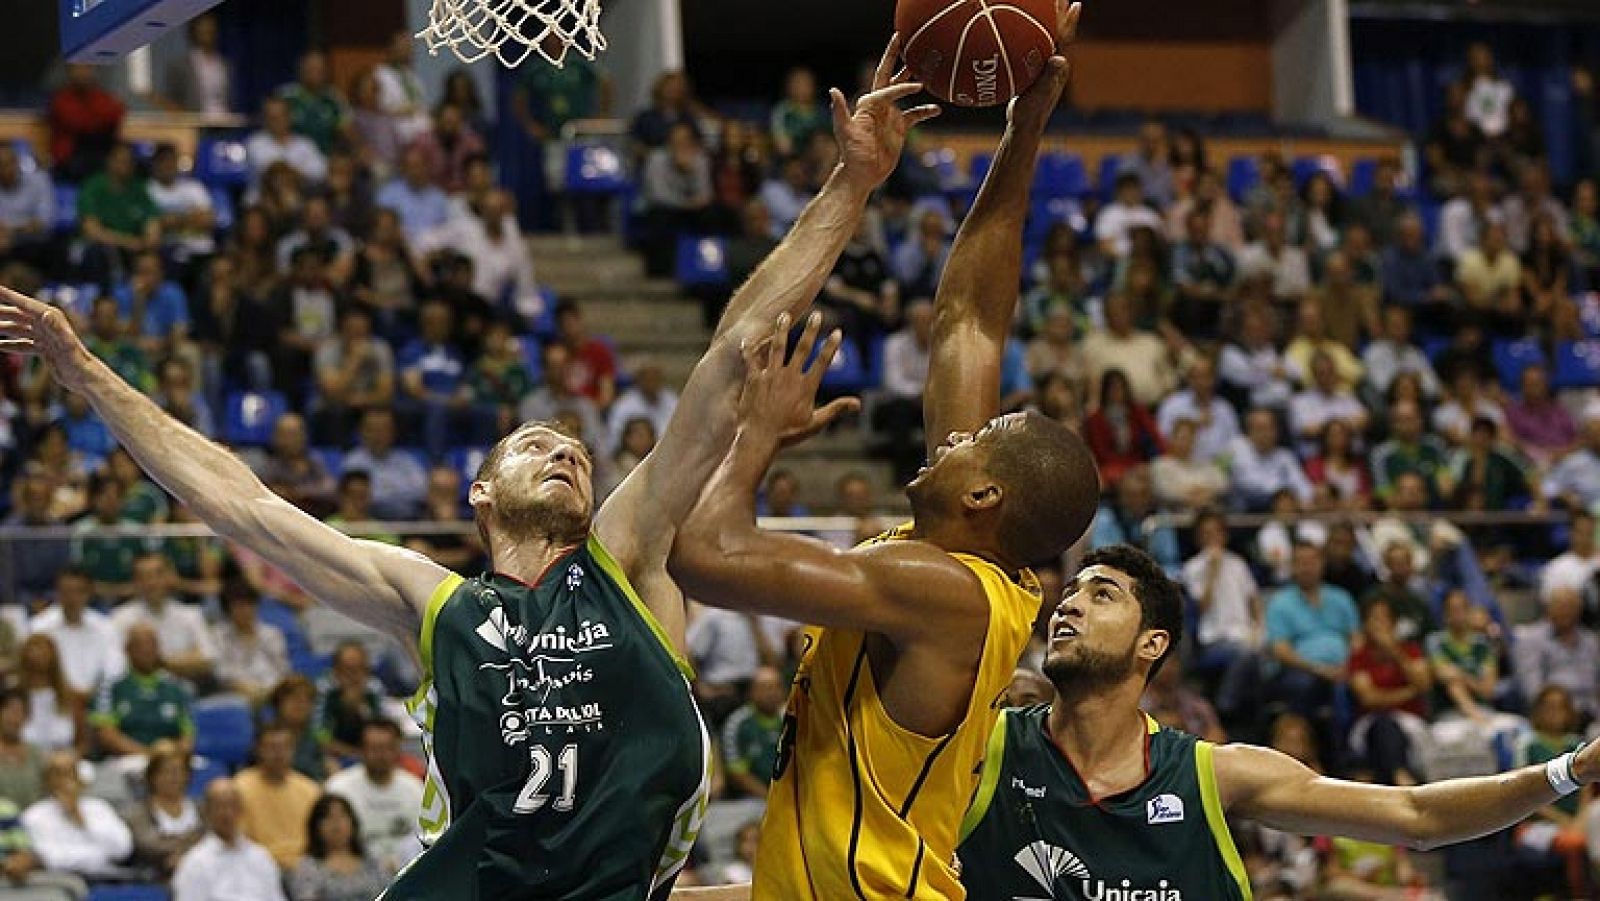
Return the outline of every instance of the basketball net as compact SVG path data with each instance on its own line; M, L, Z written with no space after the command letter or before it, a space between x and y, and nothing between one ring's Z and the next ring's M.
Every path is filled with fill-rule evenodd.
M492 55L508 68L516 68L536 52L558 68L563 66L569 49L591 61L608 46L598 24L601 12L600 0L432 0L428 27L417 35L433 54L446 47L468 64Z

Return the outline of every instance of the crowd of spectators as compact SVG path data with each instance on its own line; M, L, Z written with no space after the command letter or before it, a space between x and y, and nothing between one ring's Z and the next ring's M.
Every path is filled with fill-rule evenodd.
M1599 408L1552 364L1600 322L1600 194L1591 178L1553 186L1530 110L1477 47L1415 174L1381 158L1359 192L1348 173L1263 156L1255 183L1233 186L1198 134L1149 121L1107 188L1035 208L1016 328L1001 384L1006 409L1033 408L1080 429L1101 467L1105 500L1085 546L1137 543L1184 582L1193 613L1184 662L1150 687L1150 711L1205 738L1263 740L1320 770L1396 785L1485 771L1562 754L1600 718ZM0 283L51 294L77 321L92 351L184 423L222 439L267 407L268 433L241 450L268 485L318 517L416 548L463 573L486 564L473 532L398 536L383 522L467 523L472 454L524 419L558 420L594 449L603 493L649 452L676 403L658 360L622 361L582 309L539 288L512 194L498 186L485 114L467 77L427 86L411 68L412 41L399 35L383 60L338 91L319 52L301 59L296 80L263 100L245 145L248 180L228 201L184 171L173 147L142 153L117 138L126 105L76 66L50 104L51 148L0 147ZM414 855L420 767L395 704L415 675L382 648L346 641L327 659L306 653L293 626L314 614L300 590L246 549L208 538L145 539L129 525L194 522L141 474L88 408L38 367L6 357L0 377L0 448L9 525L70 528L10 556L17 599L0 618L0 865L13 885L78 898L86 881L169 881L178 898L367 898ZM628 131L640 206L633 234L651 275L672 272L679 236L723 233L735 284L775 246L836 162L826 105L810 72L798 69L766 122L717 115L681 73L666 73ZM918 466L933 297L965 204L919 133L818 298L875 384L867 407L878 454L904 479ZM687 638L701 704L717 733L716 812L688 883L746 879L798 647L799 624L696 607ZM1262 897L1301 897L1320 886L1385 899L1423 880L1397 848L1292 839L1253 828L1240 841ZM1600 840L1582 795L1480 848L1551 891L1584 892ZM529 67L507 113L535 139L554 146L565 122L609 109L609 85L596 68L573 58L565 70ZM173 108L224 110L230 75L204 16L162 89ZM198 748L197 711L232 703L249 711L252 748L221 769ZM857 525L820 537L847 546L882 530L870 479L855 471L839 479L833 509ZM1561 513L1561 525L1511 531L1448 517L1511 510ZM794 472L774 471L762 495L762 515L803 516ZM1012 701L1048 698L1035 643L1012 689ZM1519 624L1502 605L1503 589L1525 587L1538 599L1537 618ZM587 198L554 198L579 226L596 220ZM75 215L55 209L58 183L77 185ZM1061 569L1041 570L1047 596L1060 592Z

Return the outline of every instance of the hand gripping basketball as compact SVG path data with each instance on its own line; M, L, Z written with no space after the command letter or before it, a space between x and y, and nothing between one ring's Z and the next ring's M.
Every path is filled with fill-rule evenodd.
M1066 53L1075 40L1083 4L1066 0L1056 0L1057 17L1055 54L1047 60L1043 71L1030 87L1012 101L1008 110L1009 121L1020 124L1036 124L1042 127L1059 104L1066 87L1071 79L1071 65Z
M898 164L909 128L940 115L940 107L930 104L903 110L898 107L898 102L921 91L923 85L908 80L906 73L894 74L894 67L900 54L901 38L897 33L891 39L875 72L871 91L860 98L853 111L842 92L835 88L830 91L835 136L839 146L842 172L852 186L863 193L874 191L890 176Z

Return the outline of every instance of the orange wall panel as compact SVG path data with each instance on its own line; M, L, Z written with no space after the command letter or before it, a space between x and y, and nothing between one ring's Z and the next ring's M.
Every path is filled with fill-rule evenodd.
M1271 111L1272 102L1272 61L1270 44L1250 42L1112 42L1083 42L1073 49L1077 72L1073 87L1072 103L1080 109L1116 108L1161 111Z

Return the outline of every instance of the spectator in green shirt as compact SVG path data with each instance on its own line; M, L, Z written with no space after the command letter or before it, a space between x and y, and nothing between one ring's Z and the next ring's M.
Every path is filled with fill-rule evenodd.
M109 599L126 598L133 593L132 575L135 560L147 550L146 541L137 535L126 532L123 527L134 524L123 518L124 491L119 482L105 475L97 474L90 478L91 514L75 526L71 554L72 562L87 572L95 580L97 596Z
M785 84L785 98L773 108L770 124L776 152L781 157L787 157L805 151L813 133L828 128L827 112L819 101L815 75L809 68L797 67L789 72Z
M151 745L160 740L174 741L186 754L192 752L195 732L191 716L192 698L187 686L162 668L158 638L152 626L140 623L130 627L127 634L126 651L129 671L123 678L102 687L90 717L101 749L109 755L147 755Z
M786 687L778 671L771 667L761 667L755 672L748 690L748 702L732 713L723 728L723 749L729 783L743 795L759 798L766 798L776 760L782 729Z
M112 149L103 171L89 178L82 186L77 203L82 237L100 258L95 264L113 267L107 272L119 270L127 255L160 247L160 209L148 192L146 183L137 173L132 149L126 144L118 144Z
M108 456L106 470L111 478L123 486L124 495L122 511L122 519L142 524L155 524L167 522L170 514L170 507L165 493L146 477L125 448L118 447Z
M1382 601L1388 604L1395 620L1395 630L1399 640L1420 642L1435 630L1434 618L1428 604L1414 589L1414 558L1411 546L1401 542L1392 542L1382 549L1383 560L1388 575L1386 580L1366 593L1361 600L1363 610L1374 601Z
M347 106L341 94L329 81L327 59L321 52L311 51L300 59L298 80L281 88L277 96L286 102L289 108L292 131L310 139L326 155L342 140L346 122Z
M319 681L315 721L319 735L327 752L342 759L359 757L362 733L366 722L382 718L382 689L372 672L366 648L358 642L345 641L336 649L329 672Z
M513 98L513 113L534 140L545 141L559 138L563 127L572 121L606 115L609 111L611 96L611 82L597 66L575 53L569 53L563 67L544 65L524 65Z
M473 401L483 412L485 419L492 413L497 419L497 434L506 434L516 421L515 412L523 397L533 390L534 385L525 363L521 346L509 323L498 319L490 321L483 340L483 351L468 373L468 383L472 391Z
M1438 477L1447 467L1447 449L1437 437L1425 433L1422 413L1417 404L1409 401L1395 403L1389 414L1389 439L1375 449L1372 456L1373 478L1376 497L1388 500L1400 475L1409 472L1418 473L1426 481L1430 498L1438 498Z
M118 315L118 302L110 296L101 296L92 304L88 335L84 343L89 350L126 381L143 392L150 392L155 386L155 380L145 353L136 342L129 337L128 332Z

